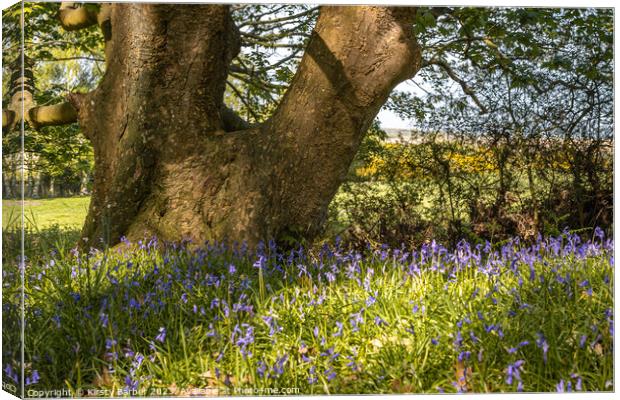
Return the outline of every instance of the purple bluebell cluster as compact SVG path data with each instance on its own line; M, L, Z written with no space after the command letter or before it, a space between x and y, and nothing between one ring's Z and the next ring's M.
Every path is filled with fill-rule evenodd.
M215 372L219 383L277 385L294 379L311 387L329 385L337 392L348 382L370 382L365 390L372 392L406 380L429 385L420 389L449 388L454 379L454 363L461 363L466 371L497 368L503 391L541 390L528 383L534 368L555 368L562 351L570 346L582 357L601 358L611 354L614 325L611 303L599 302L613 282L613 241L596 229L589 241L569 232L523 244L518 237L501 244L460 242L451 250L431 240L417 249L379 247L361 252L343 248L341 242L312 250L301 247L282 253L272 241L261 245L253 253L244 245L229 246L210 242L199 248L185 243L159 244L155 238L133 244L126 240L124 250L83 254L75 250L70 259L47 263L26 278L38 287L28 294L45 300L27 310L30 319L49 330L59 346L74 349L73 358L88 356L102 360L104 368L129 390L134 390L163 370L159 364L165 359L172 363L191 358ZM543 308L551 304L577 304L592 311L587 325L565 327L570 334L559 343L559 331L546 321L548 313L562 310ZM586 385L583 371L575 369L559 376L551 390L580 390ZM446 374L443 382L426 382L426 374ZM469 382L455 387L458 391L482 390ZM26 379L32 386L41 380L35 369ZM12 380L16 373L7 362L3 373ZM40 287L43 272L51 286ZM590 271L592 260L605 267Z

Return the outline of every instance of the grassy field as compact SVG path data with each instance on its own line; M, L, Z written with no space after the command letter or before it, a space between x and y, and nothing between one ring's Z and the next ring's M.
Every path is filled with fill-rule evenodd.
M69 389L75 394L94 389L101 395L178 395L363 393L613 391L613 243L599 229L588 241L570 233L525 245L516 239L501 246L460 244L452 250L432 242L415 249L380 248L357 253L336 245L310 250L299 249L283 253L270 246L253 252L216 245L194 250L179 244L160 247L153 238L106 251L81 253L62 243L63 231L53 229L46 238L49 248L31 247L26 267L26 380L29 390ZM6 381L19 381L18 338L19 292L19 269L13 264L4 265L3 373Z
M90 197L72 197L70 198L36 199L26 199L25 204L24 215L27 226L32 228L45 229L56 225L70 229L81 228L89 206ZM2 229L19 224L19 220L21 211L21 202L12 200L3 200L2 205Z

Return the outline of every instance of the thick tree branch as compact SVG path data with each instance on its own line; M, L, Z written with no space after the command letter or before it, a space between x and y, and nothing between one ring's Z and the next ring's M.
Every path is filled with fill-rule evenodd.
M97 13L86 7L81 6L77 3L73 2L61 2L58 13L58 17L63 28L68 31L72 31L82 29L93 25L97 23Z
M10 110L2 110L2 129L4 130L12 126L14 121L15 121L16 114L14 111Z
M70 103L66 102L48 106L40 106L31 108L28 113L31 124L37 129L41 127L48 126L64 125L76 122L77 120L77 111Z
M77 113L74 107L67 102L46 106L36 106L25 109L25 119L33 128L38 129L42 127L49 126L66 125L77 121ZM2 128L10 130L21 118L16 111L10 109L2 110Z
M62 2L57 15L62 27L69 32L86 28L96 24L101 28L105 41L108 42L111 38L111 13L112 7L110 3L102 3L98 10L78 4L74 2Z
M393 87L403 80L412 77L420 67L420 50L411 28L415 15L415 8L401 7L322 7L317 24L297 72L283 100L272 118L273 123L277 124L289 115L299 116L293 111L302 105L306 113L315 114L311 119L313 125L325 127L325 118L337 118L332 114L337 108L341 118L348 114L348 118L365 120L374 118L373 112L381 107ZM301 121L293 124L307 124L306 118L297 118ZM287 131L292 126L287 124Z
M273 160L276 175L286 175L291 178L278 183L274 191L280 195L275 204L282 204L283 209L295 209L292 205L303 204L308 213L314 213L324 209L343 179L365 133L392 90L397 84L414 76L421 66L420 48L414 36L412 27L417 9L408 7L347 7L322 7L317 23L296 74L275 113L262 128L264 133L272 137L279 154L287 154L288 161ZM307 171L320 165L330 174L316 178L318 182L307 182ZM300 221L322 221L323 215L277 216ZM294 227L304 232L316 228L312 226Z
M7 110L3 110L3 129L11 130L19 121L23 120L36 129L44 126L59 125L63 125L76 122L77 116L75 108L68 103L64 103L48 106L37 106L33 94L35 91L35 82L32 70L34 64L33 60L28 57L23 57L23 71L20 67L22 58L18 57L12 66L13 70L11 77L11 84L10 88L11 100Z

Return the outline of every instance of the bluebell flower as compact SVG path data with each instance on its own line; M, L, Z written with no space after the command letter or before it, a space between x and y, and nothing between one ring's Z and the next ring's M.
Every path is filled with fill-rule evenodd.
M513 382L513 378L517 380L517 381L521 381L520 370L521 366L524 364L524 360L517 360L516 362L507 366L506 375L506 383L510 386Z
M138 389L138 384L139 384L138 380L136 380L132 379L132 377L128 375L125 379L125 388L124 386L125 391L134 391Z
M352 327L354 332L359 330L359 324L365 323L363 318L362 313L364 310L363 308L361 311L356 313L352 313L350 316L350 324Z
M460 331L457 331L456 333L456 337L454 341L454 346L457 348L461 347L463 343L463 339L462 335Z
M269 326L269 337L271 337L278 332L281 332L284 328L278 325L278 322L272 316L268 315L263 317L262 316L263 321Z
M596 227L594 231L594 236L595 238L599 238L602 241L604 239L605 235L604 231L599 227Z
M560 381L556 386L556 392L560 393L564 393L565 391L565 384L564 380L560 380Z
M459 352L458 359L460 361L469 360L471 356L471 352L469 351L464 351L460 353Z
M277 357L276 361L272 367L272 370L273 374L270 374L270 377L273 378L281 376L284 372L284 368L286 364L288 361L288 355L286 354L281 357Z
M380 317L378 316L376 316L374 320L374 323L378 326L384 325L388 325L388 323Z
M59 315L55 315L50 319L55 322L57 327L60 328L61 326L61 319Z
M549 347L549 345L544 336L542 333L537 333L538 338L536 342L537 346L543 350L543 359L546 364L547 360L547 354Z
M16 384L18 381L18 377L16 371L13 370L11 365L7 363L5 366L4 371L7 376L9 376Z
M325 357L329 356L332 361L339 357L340 355L341 354L334 351L334 346L332 346L324 352L321 352L320 355L324 357Z
M262 378L266 375L265 374L267 368L267 365L261 360L260 359L257 363L257 372L260 378Z
M165 341L166 335L166 329L163 327L161 327L160 326L158 335L154 339L162 343Z
M354 372L356 372L360 370L359 366L355 361L353 357L349 356L347 356L347 359L349 359L349 363L345 364Z
M134 366L137 368L141 365L144 359L144 356L138 353L134 358L135 362Z
M578 376L574 376L577 378L575 389L577 391L581 391L583 390L582 383L582 378Z
M265 256L261 255L260 255L258 259L253 263L253 267L257 268L262 269L266 266L266 262L267 260Z
M343 326L342 322L338 321L336 321L337 331L331 336L338 337L342 335L343 327Z
M242 323L240 328L238 324L235 327L231 339L240 349L241 353L244 358L248 357L253 354L247 350L248 346L254 343L254 327L246 323ZM238 335L237 337L234 335Z
M129 307L133 309L139 309L140 307L140 303L139 305L138 301L133 298L132 297L129 301Z
M40 379L39 372L36 370L35 369L30 377L26 377L25 381L25 385L27 386L38 383Z
M330 368L325 370L324 375L326 376L327 380L331 382L337 375L336 374L333 370L334 369L330 367Z
M311 366L309 370L308 382L309 384L313 384L318 382L318 380L316 376L316 368L315 366Z

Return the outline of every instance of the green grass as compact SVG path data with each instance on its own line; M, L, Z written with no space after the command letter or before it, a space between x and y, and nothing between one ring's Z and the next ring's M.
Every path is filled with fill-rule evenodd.
M177 246L159 247L147 241L102 252L72 253L56 231L45 240L53 247L44 252L33 249L26 267L26 314L29 328L26 337L26 377L32 377L36 369L40 379L28 388L42 390L63 387L73 390L94 388L129 394L203 394L206 387L220 394L240 394L239 390L297 388L299 394L328 393L413 393L464 390L475 392L556 391L559 384L571 384L572 390L608 391L613 389L612 289L613 285L612 241L579 244L575 235L537 243L533 248L509 242L495 254L479 249L462 247L456 253L429 245L414 255L379 249L358 254L341 249L318 249L288 253L266 252L264 258L217 246L200 250ZM19 308L17 267L5 265L4 349L16 349L19 342L14 330ZM3 367L17 369L16 355L7 350L3 354ZM452 256L462 258L470 253L470 261L457 263Z
M68 198L36 199L25 199L24 217L27 227L42 229L50 228L56 225L70 229L76 229L82 227L89 205L90 197L72 197ZM21 206L20 201L12 200L2 200L2 207L3 229L20 224Z

